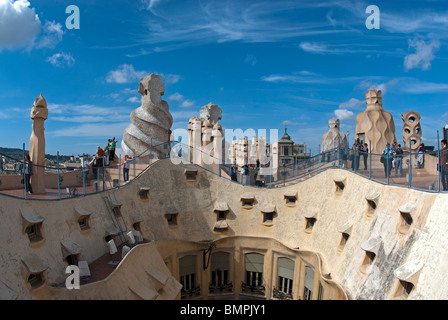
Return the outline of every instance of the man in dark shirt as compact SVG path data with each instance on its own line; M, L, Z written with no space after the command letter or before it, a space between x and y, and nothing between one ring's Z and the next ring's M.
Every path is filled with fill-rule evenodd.
M447 140L444 138L441 142L442 147L442 151L440 159L439 167L441 171L441 177L443 188L444 191L448 191L448 153Z

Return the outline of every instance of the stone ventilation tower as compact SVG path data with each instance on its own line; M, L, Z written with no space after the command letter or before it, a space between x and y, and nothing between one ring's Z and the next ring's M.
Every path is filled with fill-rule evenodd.
M211 103L210 103L200 109L200 117L193 116L189 121L188 128L189 133L188 140L190 151L190 161L197 164L203 164L204 158L208 155L214 159L222 159L223 155L223 139L224 141L222 126L217 122L222 119L222 111L220 107Z
M403 150L409 150L411 142L411 146L412 152L416 151L421 143L422 133L422 129L420 125L420 117L421 119L420 113L412 111L408 111L407 113L402 114L403 126L402 132L403 134L403 143L404 141Z
M33 163L33 174L31 180L32 189L34 194L45 194L45 145L44 122L48 117L48 112L46 100L44 98L41 93L39 97L35 99L30 115L33 122L32 133L30 139L29 153L31 162Z
M380 154L385 147L387 143L393 144L396 140L395 133L395 126L393 118L391 114L383 109L382 104L382 94L380 90L376 90L373 88L366 92L366 105L367 107L365 111L357 115L356 122L356 137L368 144L371 143L371 152L373 153Z
M125 129L121 146L124 153L134 157L134 151L136 156L149 157L149 149L152 141L152 155L160 158L164 158L166 154L170 152L169 147L170 138L173 119L169 111L169 107L167 102L161 99L165 92L164 84L161 80L163 76L152 74L141 79L138 92L142 95L141 106L133 111L130 116L131 120L131 124Z
M322 141L321 152L332 150L336 148L348 148L347 138L344 133L340 131L340 123L339 119L335 118L331 118L328 123L329 131L322 136Z

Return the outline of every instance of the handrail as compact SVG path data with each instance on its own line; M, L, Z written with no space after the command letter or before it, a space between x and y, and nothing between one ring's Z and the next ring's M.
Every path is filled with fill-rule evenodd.
M332 168L338 168L350 171L374 181L389 185L406 187L413 189L434 192L445 192L440 185L440 172L435 168L440 159L441 150L432 150L423 154L406 151L401 155L401 175L393 175L393 160L397 160L397 155L391 156L385 164L380 163L381 154L367 153L336 147L305 159L291 163L279 165L276 172L264 176L258 173L264 184L257 187L276 188L297 183ZM151 146L133 158L133 164L134 174L129 182L138 178L144 171L159 161L169 158L175 163L174 159L186 164L194 164L225 179L231 180L230 171L234 163L223 150L222 157L219 159L202 150L177 141L170 141L156 144ZM87 182L82 178L83 195L111 190L124 186L120 181L121 175L119 175L118 184L112 184L110 173L116 170L121 173L122 166L121 157L119 163L112 163L108 166L96 167L98 172L104 172L102 179L106 179L105 173L109 175L107 181L103 181L101 191L99 180L100 176L97 172L98 189L85 191ZM35 168L44 167L47 176L53 174L57 176L59 171L60 178L56 181L58 192L58 199L64 199L75 195L71 193L67 194L60 190L64 181L65 174L70 171L82 172L82 167L72 170L61 167L57 161L56 165L40 166L33 164ZM13 164L19 174L24 177L23 168L23 160L18 160L0 153L0 158L5 157L10 168ZM153 158L153 149L163 145L167 145L165 158ZM257 168L255 164L249 164L250 170L250 185L254 187L255 181L253 175L259 168L268 168L264 163ZM192 152L199 152L202 160L195 164L192 160ZM11 173L3 170L0 173L0 189L2 180L6 181L9 176L4 173ZM0 193L17 198L23 198L23 195L12 194L3 189ZM233 180L234 183L242 184L242 174L237 172L237 181ZM49 199L37 199L23 192L25 198L32 200L51 200ZM137 164L145 165L138 173L136 169ZM20 182L20 176L8 174L13 178ZM367 164L363 156L369 157ZM204 159L210 160L205 164ZM368 168L368 172L363 169Z

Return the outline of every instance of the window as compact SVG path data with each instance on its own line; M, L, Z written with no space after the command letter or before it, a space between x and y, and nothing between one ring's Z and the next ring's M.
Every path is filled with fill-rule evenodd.
M138 192L138 194L141 200L144 201L148 200L149 198L148 196L150 189L149 187L141 187Z
M291 191L290 192L286 192L284 195L284 202L286 206L295 206L297 202L297 192Z
M339 181L334 183L336 184L336 192L342 192L344 190L345 186L343 182Z
M227 216L228 211L217 211L217 219L218 221L223 220L227 219L226 218L226 214Z
M376 257L376 255L375 253L370 251L366 251L365 253L365 257L363 261L362 265L365 269L365 271L368 266L372 265Z
M73 255L69 255L65 257L65 261L69 264L67 265L78 265L78 255L72 254Z
M371 200L367 200L368 206L368 211L369 213L373 213L373 210L374 212L377 206L375 201Z
M346 233L342 233L340 242L338 248L338 252L344 251L342 250L344 249L347 242L350 236L350 234Z
M243 207L252 207L253 205L253 200L249 199L243 199L242 204Z
M134 222L136 223L132 223L134 224L132 225L135 231L139 231L141 234L141 222Z
M198 295L200 294L199 286L196 283L196 255L188 255L179 259L179 263L180 283L182 284L181 297L185 298Z
M323 300L324 296L324 288L321 283L320 281L319 283L318 296L318 300Z
M414 288L414 285L410 282L400 280L400 283L403 289L403 297L408 298Z
M229 273L230 261L230 254L226 252L217 252L212 254L211 259L211 276L210 283L209 287L210 293L222 292L226 292L231 291L232 287L229 277L230 271Z
M114 240L115 239L115 235L106 235L108 236L104 236L106 237L104 238L107 244L110 240Z
M266 212L262 213L264 214L263 222L268 224L273 223L275 212Z
M166 214L165 216L169 226L177 226L177 214Z
M255 200L255 199L254 195L250 194L243 194L241 197L241 204L244 209L249 209L253 208Z
M293 290L294 268L295 264L294 261L288 258L282 258L284 257L278 259L278 272L277 287L279 291L285 294L288 298L292 299Z
M316 218L312 217L308 218L307 216L306 220L305 231L309 233L311 232L314 226L314 225L317 220Z
M42 223L37 223L35 224L31 224L26 228L26 232L31 243L35 243L40 241L43 240L41 229L42 227Z
M44 277L42 272L40 273L31 273L28 278L28 282L32 289L36 289L42 286L45 282Z
M413 222L413 219L410 213L411 212L408 212L400 211L401 220L399 226L399 232L403 233L407 233L410 229L411 226Z
M256 294L264 295L264 290L265 290L264 286L263 275L264 259L264 255L257 253L249 253L245 255L245 281L242 288L244 292L250 292Z
M80 216L78 220L78 223L80 227L81 231L85 231L90 229L90 216Z
M186 179L188 182L192 182L196 181L198 172L197 169L186 169L185 171L185 175Z
M314 283L314 269L309 266L306 266L305 269L305 280L303 298L305 300L312 300L313 291Z

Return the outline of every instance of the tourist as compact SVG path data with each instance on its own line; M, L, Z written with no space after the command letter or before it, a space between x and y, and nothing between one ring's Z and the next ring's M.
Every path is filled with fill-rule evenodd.
M441 177L443 189L444 191L448 191L448 152L447 141L448 140L444 139L441 141L442 149L442 153L440 158L439 169L441 172Z
M248 184L249 170L248 166L246 165L248 164L244 164L244 166L242 168L241 172L243 176L243 184L246 185Z
M237 167L234 163L231 168L231 180L233 181L237 181Z
M364 170L367 170L367 162L369 149L367 143L364 143L364 145L362 151L364 166Z
M90 163L91 168L92 166L92 171L96 179L97 177L98 179L98 166L97 155L95 155Z
M352 169L356 171L359 169L360 161L360 152L362 151L363 147L362 143L361 143L359 138L357 138L354 143L352 147L352 152L353 158L352 165Z
M390 174L392 167L393 154L392 152L390 143L387 143L385 148L382 153L381 161L383 164L385 172L385 176L387 179L390 175Z
M415 156L417 160L416 167L419 168L423 168L424 166L424 156L425 150L424 143L421 143L417 151L417 154Z
M111 140L109 138L109 141L107 145L106 145L104 149L103 160L104 166L109 166L109 156L110 152L109 145Z
M395 173L396 177L398 173L398 167L400 171L400 176L402 176L402 165L403 155L403 151L400 144L399 143L394 153L395 157Z
M103 161L104 153L103 149L99 146L97 148L97 154L96 152L97 160L97 167L103 167Z
M24 182L25 186L25 192L29 193L27 194L32 194L31 177L33 173L33 165L29 155L28 153L25 157L25 161L24 170L25 178Z
M82 159L81 166L82 168L83 184L85 184L87 178L88 172L89 174L90 165L89 160L88 162L87 157L83 157Z
M124 182L130 181L129 180L129 175L130 163L132 159L132 158L127 155L125 155L123 166L123 176Z
M116 145L117 141L115 141L115 137L111 138L113 139L109 139L109 161L112 162L113 162L115 157L115 153Z

